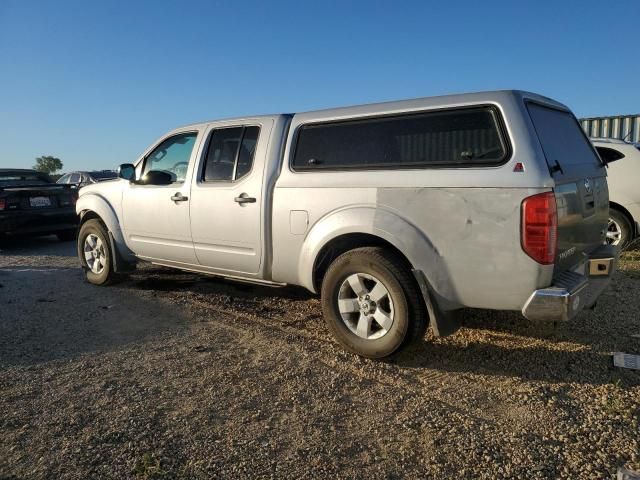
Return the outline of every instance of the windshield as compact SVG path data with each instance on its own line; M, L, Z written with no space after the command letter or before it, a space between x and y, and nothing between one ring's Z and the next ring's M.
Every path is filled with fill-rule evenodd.
M52 183L51 179L45 174L33 171L27 171L23 172L19 171L0 171L0 187L29 185L46 184Z

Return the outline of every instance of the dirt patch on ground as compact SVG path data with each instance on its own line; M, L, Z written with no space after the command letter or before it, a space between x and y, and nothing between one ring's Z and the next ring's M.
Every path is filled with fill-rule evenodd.
M297 288L273 289L243 285L146 265L117 286L99 289L84 282L71 244L41 239L4 248L0 260L0 478L299 478L303 477L374 478L609 478L621 464L640 469L640 373L612 368L610 351L640 352L640 260L636 252L626 255L610 289L601 298L597 308L564 325L535 325L514 313L465 311L465 328L445 340L429 338L385 362L368 361L341 351L324 328L318 299Z

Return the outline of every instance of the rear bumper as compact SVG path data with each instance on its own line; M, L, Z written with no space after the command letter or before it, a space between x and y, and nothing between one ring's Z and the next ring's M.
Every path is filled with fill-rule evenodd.
M609 284L617 263L617 248L610 246L603 246L594 252L576 270L564 272L555 279L552 286L534 291L525 304L522 310L523 315L528 319L534 321L566 321L577 315L582 309L592 307L599 296Z
M39 234L54 233L59 231L70 230L77 228L78 222L78 217L75 211L75 207L70 207L58 208L49 210L31 211L0 212L0 233L13 234Z

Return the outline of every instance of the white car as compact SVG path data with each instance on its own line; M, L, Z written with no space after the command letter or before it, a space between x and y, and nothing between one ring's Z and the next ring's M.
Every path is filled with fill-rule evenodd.
M592 142L601 157L608 165L608 180L610 204L610 215L607 234L607 243L624 248L640 234L640 189L637 184L640 177L640 145L617 139L603 138L591 138Z

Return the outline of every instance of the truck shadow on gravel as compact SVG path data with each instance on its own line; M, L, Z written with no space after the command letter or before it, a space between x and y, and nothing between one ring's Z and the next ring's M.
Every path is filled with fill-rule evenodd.
M132 347L144 343L150 343L182 331L187 327L189 321L179 312L171 311L154 300L125 294L117 289L95 287L86 282L80 269L22 265L17 267L0 268L0 368L14 366L31 366L57 360L69 360L88 354L100 354Z
M267 299L276 298L305 301L319 298L305 289L297 286L275 287L263 286L255 284L223 279L218 277L203 275L172 269L153 266L145 266L132 276L125 286L141 290L171 292L183 290L189 290L195 293L201 293L235 295L239 298Z
M436 340L428 342L424 341L412 346L388 360L400 368L412 370L431 369L443 372L464 373L504 377L512 377L524 380L578 384L599 385L610 384L620 380L624 386L640 385L640 376L632 372L613 369L611 357L589 348L576 351L567 351L557 350L543 346L514 346L506 347L482 341L464 345Z
M463 328L453 336L445 338L428 338L383 361L402 369L433 369L443 371L584 384L606 384L621 378L626 384L640 384L640 375L613 369L609 353L613 347L630 347L635 340L628 335L621 342L619 333L620 325L602 322L603 311L586 312L582 321L556 325L531 323L516 312L501 312L477 310L464 310ZM190 302L184 305L197 305L198 311L215 316L220 321L227 321L219 314L245 315L246 328L262 329L276 336L297 335L301 344L311 337L320 355L334 355L336 347L322 320L319 299L302 288L291 287L273 288L239 283L216 278L153 267L147 267L130 278L122 288L158 292L170 296L172 302ZM315 348L307 342L305 348Z
M19 256L45 256L68 257L76 257L76 241L61 241L54 235L49 236L22 236L0 239L0 256L4 255Z
M636 292L640 286L637 279L627 271L616 274L610 287L600 298L594 310L585 310L571 321L559 323L539 323L528 321L517 312L481 310L466 310L462 311L463 327L455 336L418 343L392 359L398 365L409 368L432 368L444 370L517 377L526 379L584 384L607 384L619 381L628 386L640 385L640 372L626 369L614 368L610 352L640 353L640 320L637 315L638 303Z
M324 325L318 297L299 287L273 288L222 280L218 278L147 265L143 265L127 279L113 287L98 288L83 281L80 269L67 267L75 255L74 242L60 242L54 237L42 237L15 243L9 252L4 249L0 254L22 259L14 268L9 264L0 277L0 365L31 365L52 360L73 358L86 353L117 350L170 335L194 321L201 321L208 316L222 323L242 316L243 328L261 331L275 340L284 336L297 337L296 347L330 358L340 351ZM633 334L640 334L640 321L637 314L640 260L630 255L594 312L585 312L576 320L563 324L535 324L512 312L467 310L463 312L464 328L449 338L429 338L386 360L387 364L408 371L432 370L574 383L603 384L621 379L628 384L640 384L639 372L612 368L609 351L640 353L640 341ZM29 261L34 254L44 255L39 263ZM167 302L179 308L166 310ZM61 258L59 264L48 256Z

